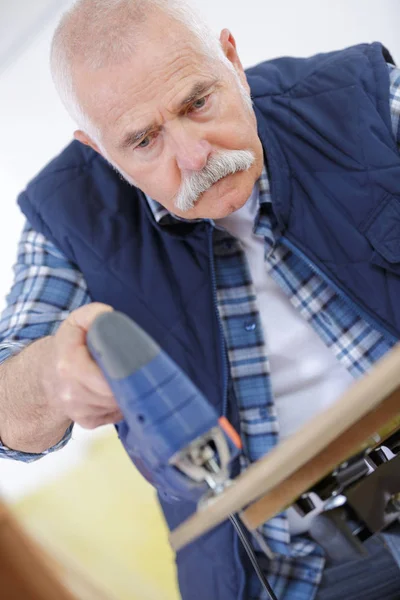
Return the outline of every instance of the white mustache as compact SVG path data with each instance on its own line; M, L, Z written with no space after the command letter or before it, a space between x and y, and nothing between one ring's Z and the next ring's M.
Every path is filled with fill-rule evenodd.
M179 211L184 212L193 208L200 195L206 191L221 179L226 176L241 171L249 170L255 161L255 157L252 151L246 150L233 150L229 151L218 152L212 155L204 169L201 171L183 175L183 180L178 193L175 199L175 206Z

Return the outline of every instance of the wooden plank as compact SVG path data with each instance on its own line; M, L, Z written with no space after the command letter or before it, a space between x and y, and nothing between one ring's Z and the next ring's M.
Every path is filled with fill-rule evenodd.
M367 438L374 435L381 427L385 427L389 421L393 424L389 430L390 434L397 430L400 424L399 408L400 404L400 390L398 389L392 394L375 410L364 417L330 444L320 453L304 465L290 477L253 504L246 510L241 513L242 520L248 529L253 530L291 504L303 493L309 489L325 476L332 472L336 466L358 452L360 448L364 446Z
M43 554L24 532L13 516L0 501L0 583L1 597L16 600L70 600L76 600L59 581L48 564Z
M397 345L392 351L383 357L364 378L353 384L341 398L327 409L313 418L297 432L280 444L266 456L251 466L205 508L198 511L170 534L170 543L174 549L178 550L228 518L231 513L239 512L253 502L276 488L315 457L330 444L364 416L373 411L400 386L400 345ZM365 432L365 439L370 433Z

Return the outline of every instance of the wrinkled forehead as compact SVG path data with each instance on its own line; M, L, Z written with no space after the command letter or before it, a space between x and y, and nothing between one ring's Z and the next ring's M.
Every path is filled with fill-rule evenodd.
M223 72L223 66L220 61L211 59L198 38L184 25L168 18L167 22L147 23L137 40L134 51L128 60L117 62L89 72L87 68L76 68L75 83L79 100L83 110L100 130L105 131L123 127L124 118L130 119L133 115L136 119L148 117L158 105L167 107L173 102L175 97L188 91L196 83L206 82L214 78L217 72Z

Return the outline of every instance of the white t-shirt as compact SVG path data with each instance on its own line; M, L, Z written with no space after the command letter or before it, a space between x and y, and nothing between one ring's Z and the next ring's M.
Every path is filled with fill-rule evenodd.
M292 434L317 413L325 409L341 396L352 382L353 378L325 344L312 327L296 310L286 295L267 272L264 257L264 237L254 235L253 228L259 205L259 191L256 185L250 198L242 208L225 218L217 220L216 224L223 227L241 242L245 252L257 298L270 367L271 386L277 410L281 441ZM290 507L288 514L290 530L292 534L300 533L308 529L309 522L316 510L302 519L294 509Z

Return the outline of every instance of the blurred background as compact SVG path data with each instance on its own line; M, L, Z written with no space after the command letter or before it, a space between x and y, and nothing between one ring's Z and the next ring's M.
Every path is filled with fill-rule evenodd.
M89 433L76 427L73 440L64 450L29 466L0 459L0 496L9 502L25 525L75 572L80 571L105 598L137 600L178 599L172 557L168 547L165 527L157 508L153 491L139 477L119 446L112 427ZM0 308L4 307L4 300L12 280L12 266L23 219L16 206L16 197L30 179L70 141L74 127L53 90L48 63L50 40L61 13L72 3L67 0L0 0L0 269ZM193 0L217 32L227 26L235 36L242 61L245 67L266 59L282 55L306 56L319 52L342 48L360 42L382 41L400 63L400 5L398 0L282 0L276 3L265 0ZM80 597L89 599L89 591L80 590Z

